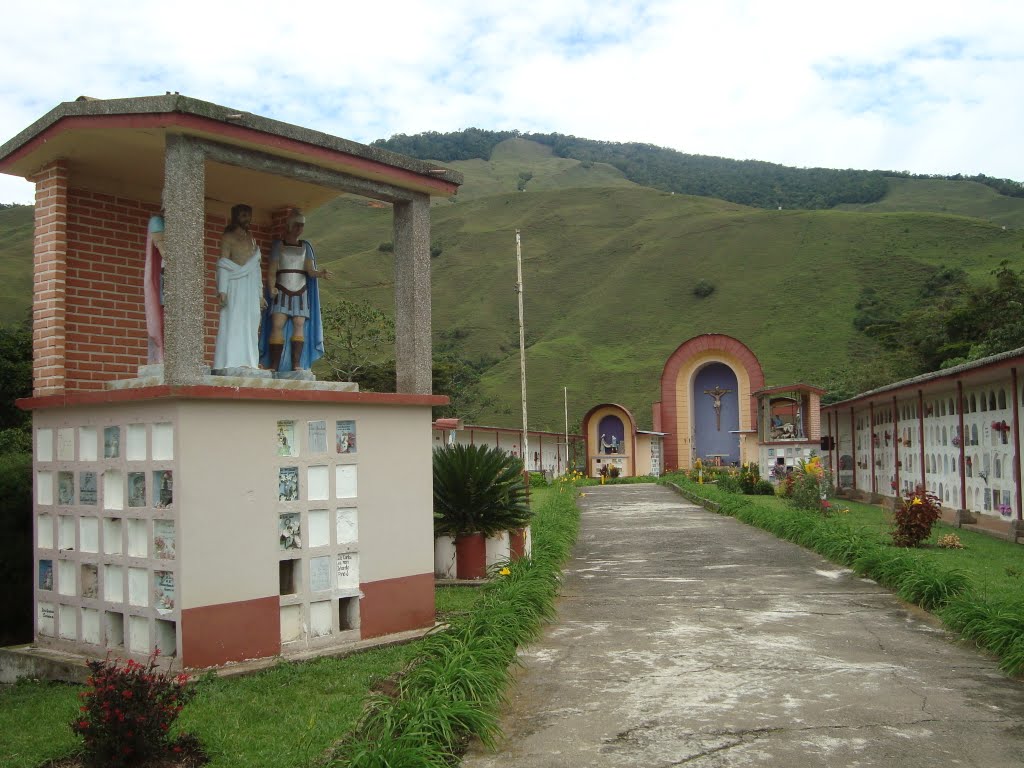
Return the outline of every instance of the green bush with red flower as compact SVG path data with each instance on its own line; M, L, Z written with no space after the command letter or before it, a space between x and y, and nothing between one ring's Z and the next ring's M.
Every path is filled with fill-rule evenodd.
M132 660L107 659L88 662L91 674L87 680L87 689L81 693L82 703L79 716L71 725L72 730L83 737L85 761L90 765L117 768L139 764L158 756L196 749L195 737L184 735L172 739L169 733L171 726L184 706L196 693L188 675L156 671L159 650L155 650L145 665Z

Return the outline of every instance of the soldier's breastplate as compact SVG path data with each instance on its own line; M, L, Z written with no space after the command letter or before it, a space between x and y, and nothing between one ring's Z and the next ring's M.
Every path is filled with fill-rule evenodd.
M303 245L296 246L282 245L276 282L289 291L300 291L306 286L306 277L304 270L306 251ZM302 274L294 272L286 272L282 274L281 270L300 270Z

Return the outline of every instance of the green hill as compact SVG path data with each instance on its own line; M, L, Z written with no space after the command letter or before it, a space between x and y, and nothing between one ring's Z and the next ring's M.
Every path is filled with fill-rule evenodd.
M466 180L456 199L460 202L520 191L535 191L592 187L634 187L638 185L627 180L622 172L607 164L589 162L585 163L556 156L551 148L525 139L513 138L498 144L492 151L489 160L475 159L446 163L464 173Z
M686 339L699 333L718 332L734 335L757 352L771 384L797 380L820 383L823 369L844 366L863 341L852 329L853 306L865 285L896 294L902 282L909 294L934 266L955 263L982 278L1005 257L1021 262L1021 238L984 222L923 214L860 214L836 212L763 212L641 189L573 191L571 203L563 193L541 193L481 201L466 219L493 222L486 232L472 232L440 210L435 217L435 232L458 243L435 260L435 329L460 329L465 355L506 354L485 377L485 390L502 402L516 403L519 394L513 228L523 230L524 291L532 424L556 428L561 416L561 387L568 386L577 404L615 401L631 407L642 423L649 424L650 403L658 398L658 377L669 354ZM703 300L692 293L699 280L709 280L716 290Z
M446 163L465 174L466 183L454 199L436 201L433 210L433 324L435 345L486 365L481 388L499 404L473 420L514 427L519 423L519 367L514 230L522 235L530 426L562 429L562 386L568 387L572 422L597 402L616 401L632 409L642 425L650 426L650 403L659 398L658 381L664 361L679 344L698 333L717 332L733 335L755 350L770 384L804 381L823 384L826 371L872 360L874 342L855 331L852 322L861 290L871 287L898 307L905 307L936 267L959 266L980 283L1005 259L1017 270L1024 265L1017 199L999 197L983 185L962 181L894 179L891 193L880 202L857 210L770 210L657 190L635 184L613 165L560 157L548 147L519 137L494 145L488 160L470 159ZM393 310L392 212L356 197L342 197L309 215L307 231L322 264L336 272L323 297L365 299L386 310ZM0 209L0 269L11 292L0 310L3 322L20 320L29 304L31 280L31 208ZM712 295L699 299L692 289L702 279L715 286Z
M26 318L31 306L33 271L33 258L32 247L34 231L33 207L17 205L0 209L0 323L18 323Z
M894 177L889 179L889 191L879 202L864 204L841 204L836 209L874 212L913 211L945 213L982 219L1009 228L1024 228L1024 198L1000 195L991 187L974 181L906 178Z

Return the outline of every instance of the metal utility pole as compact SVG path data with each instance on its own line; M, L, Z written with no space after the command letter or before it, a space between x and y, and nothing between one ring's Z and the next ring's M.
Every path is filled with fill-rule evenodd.
M568 432L567 387L563 387L564 391L564 403L565 425L565 471L568 472L569 468L569 449Z
M528 470L529 453L528 440L526 389L526 370L523 295L521 246L520 232L517 228L515 232L516 242L517 276L516 291L518 295L519 338L520 342L522 419L522 436L521 441L524 469Z

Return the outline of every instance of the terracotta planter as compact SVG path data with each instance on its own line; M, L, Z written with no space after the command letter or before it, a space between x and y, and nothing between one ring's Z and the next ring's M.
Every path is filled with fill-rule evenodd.
M434 568L435 578L442 579L456 579L456 550L454 537L448 536L439 536L434 539Z
M486 577L486 540L482 533L477 532L455 538L456 570L456 576L460 579L481 579Z

